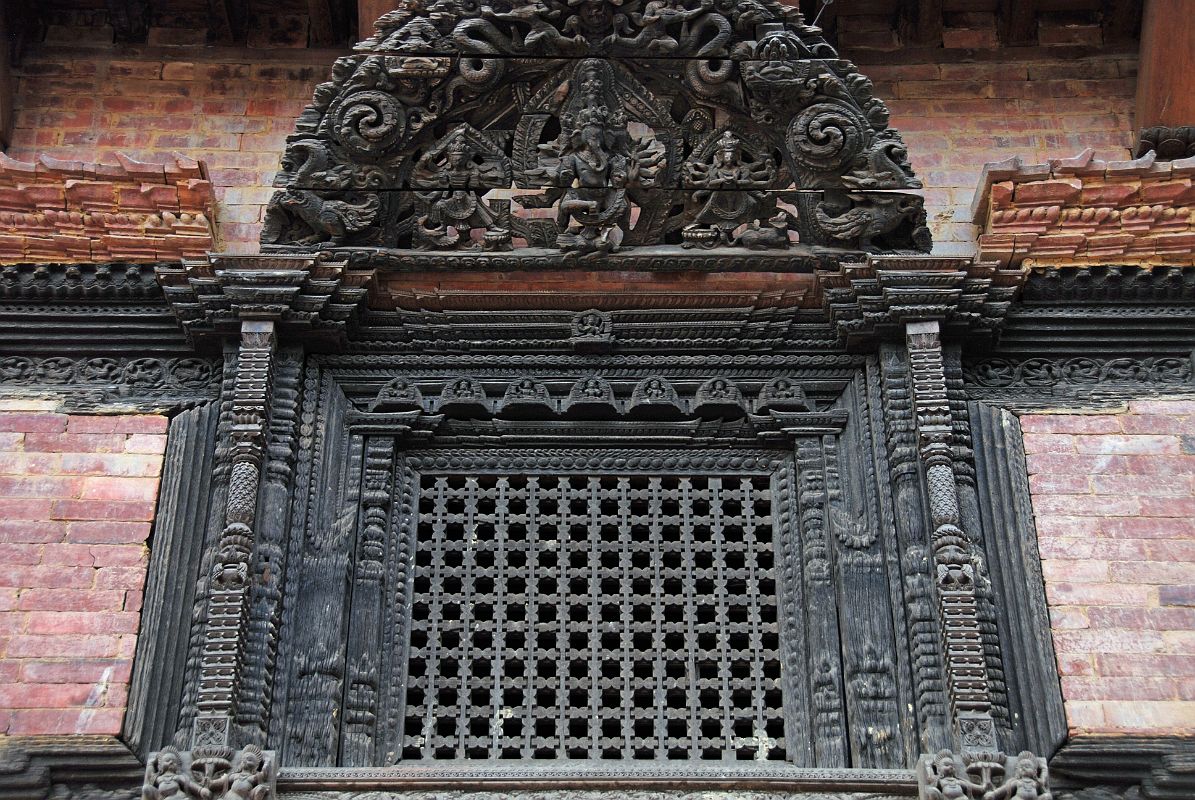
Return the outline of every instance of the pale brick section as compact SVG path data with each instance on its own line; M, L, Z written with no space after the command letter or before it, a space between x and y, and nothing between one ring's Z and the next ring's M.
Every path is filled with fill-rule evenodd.
M1072 730L1122 733L1195 732L1195 401L1150 400L1131 403L1126 413L1090 415L1028 415L1021 418L1044 577L1069 724Z
M168 420L157 415L73 416L52 412L53 403L7 402L0 406L0 565L0 699L0 734L115 734L120 731L137 632L148 553L146 545L154 516Z

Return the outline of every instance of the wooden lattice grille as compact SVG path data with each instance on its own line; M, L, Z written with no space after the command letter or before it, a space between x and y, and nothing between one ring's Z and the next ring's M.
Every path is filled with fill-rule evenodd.
M785 759L770 480L759 476L487 476L431 475L421 478L403 749L403 759Z

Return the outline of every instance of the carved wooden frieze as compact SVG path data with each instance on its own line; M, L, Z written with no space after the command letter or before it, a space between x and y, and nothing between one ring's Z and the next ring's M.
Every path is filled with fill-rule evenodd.
M758 251L929 251L930 241L920 197L894 190L918 188L899 135L888 126L888 111L853 64L840 58L797 9L769 0L738 3L703 0L533 0L505 0L480 6L452 0L404 4L377 20L375 34L335 64L331 81L320 85L291 135L261 235L264 248L374 248L427 251L514 251L516 256L611 254L645 247L662 254L747 249ZM698 259L707 269L719 266L713 254Z
M264 752L255 745L248 745L238 751L228 747L210 746L181 752L170 747L152 754L147 761L144 783L141 794L142 800L175 800L186 797L207 800L276 800L276 766L273 752Z

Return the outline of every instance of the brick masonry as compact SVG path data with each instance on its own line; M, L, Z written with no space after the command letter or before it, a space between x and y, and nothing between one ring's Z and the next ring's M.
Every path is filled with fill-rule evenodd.
M1073 732L1195 733L1195 400L1144 400L1130 403L1124 413L1027 415L1021 417L1040 552L1069 726Z
M0 565L0 700L0 734L117 734L121 727L138 627L151 530L166 439L167 418L155 415L84 416L55 413L53 401L0 401Z
M145 161L168 161L174 151L206 163L217 194L218 246L235 253L255 249L264 207L286 138L317 82L325 80L339 51L225 51L219 57L194 48L156 48L135 57L112 47L84 49L45 45L26 54L16 73L15 126L9 156L28 161L43 153L58 158L115 163L118 151ZM891 107L893 124L903 133L914 166L925 185L926 202L939 254L974 254L976 230L969 209L984 163L1019 155L1029 164L1092 147L1098 156L1112 160L1126 159L1132 138L1132 113L1137 59L1131 54L1111 54L1064 60L1041 47L1022 60L959 63L863 64L860 68L876 82L876 93Z

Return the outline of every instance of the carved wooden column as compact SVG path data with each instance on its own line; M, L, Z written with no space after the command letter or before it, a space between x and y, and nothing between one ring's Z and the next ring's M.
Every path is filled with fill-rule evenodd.
M963 749L990 750L997 748L987 677L984 649L977 614L974 565L963 533L953 459L951 411L947 395L940 329L937 321L907 323L906 333L919 452L926 482L933 530L931 534L933 562L945 659L947 692L956 736Z
M919 454L927 491L932 526L931 548L948 694L957 753L945 749L932 756L923 755L917 765L922 800L938 797L971 797L1012 796L1027 798L1048 798L1048 772L1045 759L1025 751L1012 758L1000 752L988 678L987 654L980 624L976 585L976 560L962 525L959 489L956 478L953 418L947 388L940 324L937 320L906 322L905 339L909 360Z
M201 652L197 706L199 711L192 734L192 746L228 746L246 643L249 572L268 421L272 362L275 348L275 322L268 320L246 320L242 322L234 388L230 483L225 514L225 526L218 541L216 562L212 570L207 623Z
M1192 87L1192 77L1195 73L1195 18L1188 0L1146 0L1142 25L1136 101L1136 128L1140 135L1137 147L1137 156L1154 149L1160 159L1178 159L1195 156L1195 92Z
M342 343L346 326L365 297L372 271L350 270L347 263L303 254L277 256L218 256L157 270L158 280L192 342L236 342L232 380L225 383L228 420L218 428L229 484L222 506L223 525L209 556L210 568L199 577L197 592L206 596L206 616L197 616L202 633L190 656L196 665L188 675L196 712L189 734L190 750L166 748L149 756L144 794L156 798L172 785L195 797L272 799L275 795L274 752L267 749L271 672L276 651L282 558L292 464L296 446L296 404L300 395L305 348ZM185 722L177 739L188 741Z

